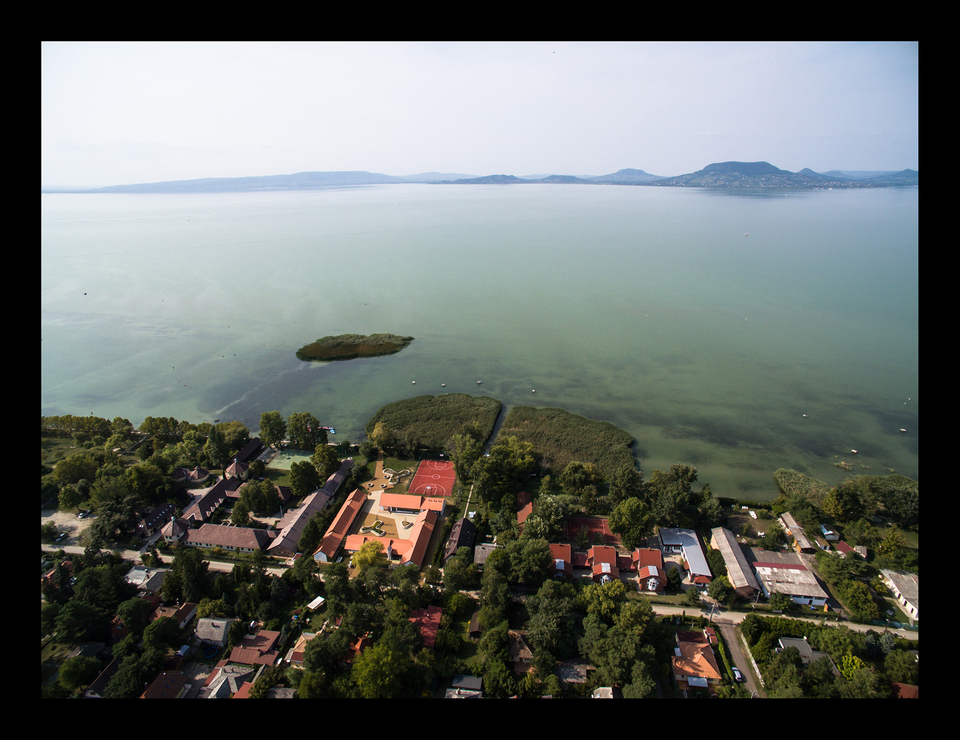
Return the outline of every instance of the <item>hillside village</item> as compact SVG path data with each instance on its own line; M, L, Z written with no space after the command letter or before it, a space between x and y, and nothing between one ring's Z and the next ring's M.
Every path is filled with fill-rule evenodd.
M538 467L532 449L509 437L463 458L467 433L446 454L428 450L419 458L394 457L381 429L360 447L319 435L314 456L300 438L259 438L239 433L221 455L185 454L185 440L207 451L217 428L143 433L113 421L112 453L89 467L58 462L49 475L58 494L62 532L43 531L41 635L45 635L44 697L125 698L497 697L636 698L783 696L917 697L918 577L902 544L896 561L884 539L880 560L864 544L848 544L828 522L813 521L807 502L781 495L778 503L796 502L802 513L712 497L708 489L692 491L696 470L682 465L650 477L607 475L577 460L558 471ZM661 507L651 489L669 479L684 503L673 527L653 522ZM863 533L861 519L847 529L862 541L877 542ZM624 495L624 476L643 494ZM80 449L94 435L71 433ZM60 460L88 454L71 449ZM136 453L152 438L154 451Z

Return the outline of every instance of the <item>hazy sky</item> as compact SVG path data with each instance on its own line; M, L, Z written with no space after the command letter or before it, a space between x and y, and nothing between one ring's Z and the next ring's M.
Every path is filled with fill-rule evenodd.
M664 177L695 171L714 161L766 161L785 170L919 170L918 43L195 43L41 43L41 185L99 186L200 178L282 174L306 171L363 170L401 176L430 171L470 174L553 174L600 175L631 167Z

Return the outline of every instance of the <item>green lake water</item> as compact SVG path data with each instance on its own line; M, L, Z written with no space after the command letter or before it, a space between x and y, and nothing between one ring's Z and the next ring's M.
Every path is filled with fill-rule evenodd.
M918 189L806 191L748 194L694 189L533 184L513 186L397 185L335 190L192 195L45 194L41 196L41 414L91 414L140 422L145 416L170 416L195 422L239 419L255 431L262 411L310 411L342 437L359 440L366 421L385 403L416 395L455 392L489 395L511 405L553 406L619 426L635 436L637 457L644 473L678 462L692 463L716 494L769 499L776 494L771 473L779 467L795 468L834 484L849 474L833 463L853 462L853 473L897 471L918 478ZM325 364L301 363L295 350L324 335L380 332L414 336L416 341L397 355Z

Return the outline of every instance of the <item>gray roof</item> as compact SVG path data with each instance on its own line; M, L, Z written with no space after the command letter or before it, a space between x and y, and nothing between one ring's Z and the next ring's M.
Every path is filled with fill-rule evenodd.
M690 570L693 575L712 576L706 557L695 531L690 529L676 528L660 528L659 533L662 543L666 546L681 547Z
M727 569L728 578L735 589L750 588L760 591L760 586L748 561L734 534L726 528L718 527L711 530L711 546L720 551Z
M917 574L892 570L884 569L881 572L886 578L896 589L901 597L912 605L918 610L919 604L919 599L918 586L919 578Z
M226 640L230 627L238 619L214 618L200 618L195 629L195 633L199 639L223 644Z

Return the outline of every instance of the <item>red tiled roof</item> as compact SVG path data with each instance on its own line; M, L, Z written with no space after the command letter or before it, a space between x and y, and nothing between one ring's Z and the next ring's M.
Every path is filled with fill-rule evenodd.
M425 647L431 650L434 648L442 614L442 607L429 606L423 609L415 610L411 612L410 621L419 628L420 633L423 638Z
M349 495L325 534L320 545L315 553L323 553L328 560L333 557L346 537L349 529L359 513L366 500L366 494L363 490L358 488Z

